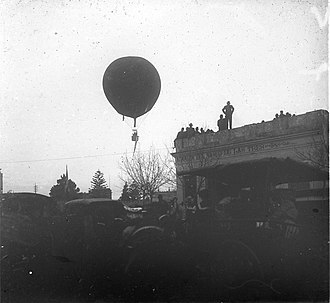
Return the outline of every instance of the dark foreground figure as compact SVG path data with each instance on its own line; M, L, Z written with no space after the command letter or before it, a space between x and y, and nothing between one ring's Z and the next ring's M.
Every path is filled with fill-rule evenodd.
M128 219L124 216L116 217L102 208L93 212L84 206L70 211L64 215L57 215L37 220L29 216L18 216L3 211L1 225L1 302L89 302L186 301L324 301L328 300L328 250L326 221L315 228L278 221L260 220L248 218L219 217L210 213L207 221L200 213L190 216L188 221L180 220L173 214L160 214L155 210L149 213L137 214Z

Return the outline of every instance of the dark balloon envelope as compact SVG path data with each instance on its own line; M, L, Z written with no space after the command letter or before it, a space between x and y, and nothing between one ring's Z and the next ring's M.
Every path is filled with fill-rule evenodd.
M103 79L103 88L106 96L111 105L115 108L118 113L135 119L140 116L148 112L154 105L160 93L161 85L159 74L154 66L150 62L143 58L130 56L131 57L122 57L112 62L105 71Z

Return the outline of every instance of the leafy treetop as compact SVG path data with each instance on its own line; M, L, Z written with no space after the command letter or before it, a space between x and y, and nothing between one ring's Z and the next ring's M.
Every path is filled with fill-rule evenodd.
M67 177L64 173L57 181L57 184L53 186L52 187L49 194L55 201L67 201L79 198L80 189L77 187L76 183L69 179Z

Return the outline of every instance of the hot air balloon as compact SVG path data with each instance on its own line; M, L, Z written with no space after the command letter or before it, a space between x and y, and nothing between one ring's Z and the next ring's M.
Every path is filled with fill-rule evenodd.
M104 92L108 100L118 113L124 116L130 117L134 119L134 127L136 127L136 119L151 110L157 100L160 93L161 83L159 75L155 67L150 62L143 58L139 57L130 56L120 58L112 62L105 71L103 78L103 86Z

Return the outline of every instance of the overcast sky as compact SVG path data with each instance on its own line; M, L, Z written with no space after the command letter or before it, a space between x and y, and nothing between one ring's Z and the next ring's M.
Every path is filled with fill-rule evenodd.
M151 62L159 72L162 88L157 102L151 111L138 119L139 149L143 151L153 146L162 153L171 148L178 131L192 122L194 126L214 129L222 108L229 99L234 106L233 127L270 120L280 111L300 114L317 109L328 109L328 19L327 1L269 1L265 0L227 1L170 1L50 0L4 0L2 4L2 53L5 60L1 60L0 166L4 175L4 191L32 191L36 182L40 193L47 194L68 165L70 178L84 191L88 191L92 177L98 168L103 172L114 193L114 197L118 198L123 187L119 177L118 163L124 153L134 151L131 136L132 121L121 117L111 106L103 93L102 82L104 71L111 62L122 56L141 56Z

